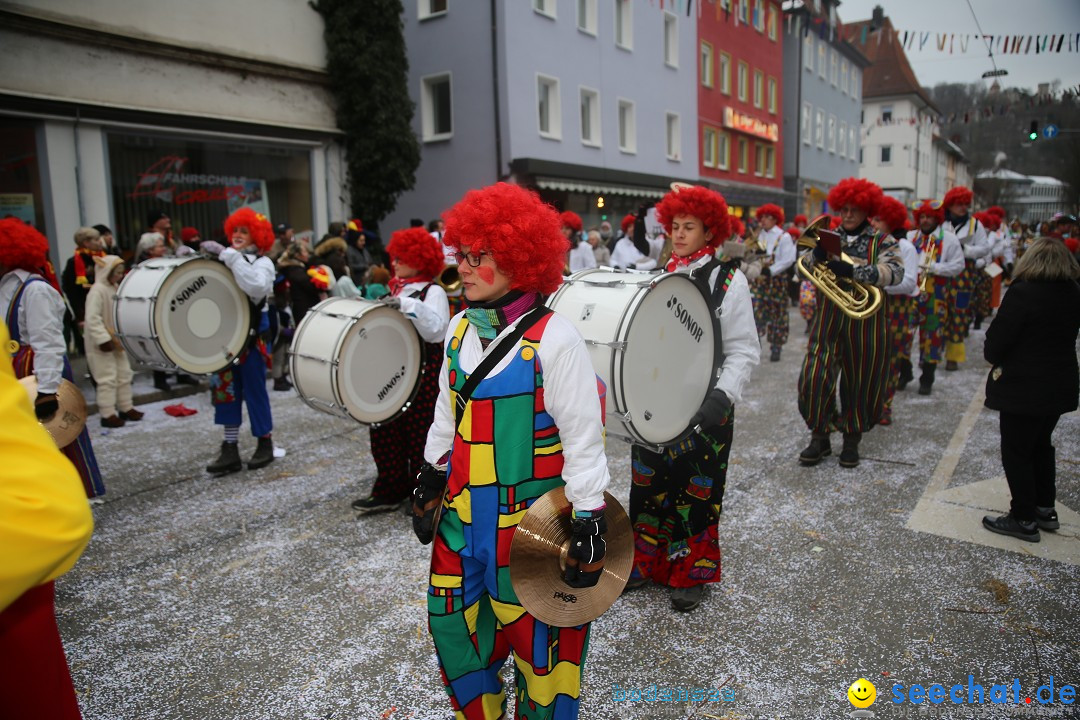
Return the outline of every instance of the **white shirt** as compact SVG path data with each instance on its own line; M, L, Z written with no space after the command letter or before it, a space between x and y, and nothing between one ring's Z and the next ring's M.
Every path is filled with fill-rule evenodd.
M904 268L902 282L885 287L886 294L898 296L918 297L920 293L918 280L919 260L919 254L913 243L907 238L898 239L900 258Z
M1000 229L989 234L992 247L991 255L995 258L1001 257L1006 265L1013 264L1015 258L1012 240L1004 229Z
M438 343L444 340L449 320L449 310L447 296L442 287L433 283L429 287L424 299L407 297L413 293L420 293L427 283L417 282L404 285L397 297L401 304L401 311L414 325L424 342Z
M630 237L623 236L616 244L611 256L611 263L613 267L630 268L641 270L648 270L656 268L656 260L641 254Z
M569 264L570 272L574 273L580 270L597 267L596 259L591 245L587 242L583 240L578 243L577 246L569 251Z
M238 285L256 305L260 305L273 290L273 285L276 274L276 270L273 261L267 257L246 253L242 253L231 247L221 252L218 258L231 270Z
M62 379L63 367L66 345L63 334L64 300L60 293L47 282L34 281L26 286L21 298L17 318L20 341L31 346L34 351L34 370L38 383L38 392L44 394L56 393ZM6 321L12 300L19 287L28 278L41 276L22 270L13 270L4 275L0 282L0 322ZM9 329L10 334L14 335L14 329Z
M987 237L986 231L982 223L973 217L969 217L968 221L958 228L953 227L951 221L946 219L947 226L953 230L962 247L966 259L976 260L976 267L980 268L984 266L986 262L985 257L991 253L991 247Z
M759 234L758 239L759 246L763 248L766 254L773 257L773 262L769 269L773 276L778 276L792 266L796 258L796 246L790 235L778 226L774 226L770 231L762 229Z
M572 323L555 312L546 325L538 350L544 377L544 404L559 430L564 462L562 473L567 498L578 511L595 510L604 504L603 494L610 481L602 435L603 425L596 378L584 340ZM439 375L440 394L435 409L434 419L428 433L424 456L426 461L434 465L451 449L455 434L455 418L450 402L448 374L444 368ZM464 334L458 356L462 371L472 373L480 363L515 326L516 322L507 327L484 349L474 328L470 325ZM511 349L487 375L495 377L515 359L516 353ZM447 346L464 313L458 313L450 321L445 338ZM531 446L517 451L531 453Z
M940 238L941 242L941 251L939 256L929 269L932 275L944 277L956 277L963 271L965 266L963 250L958 240L948 227L943 222L931 235L935 241ZM921 234L920 230L913 230L908 233L907 238L914 244ZM922 262L924 253L920 253L920 265Z

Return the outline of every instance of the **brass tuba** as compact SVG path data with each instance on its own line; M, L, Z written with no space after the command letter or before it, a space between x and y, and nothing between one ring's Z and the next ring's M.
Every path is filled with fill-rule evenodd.
M795 264L799 274L812 283L821 294L836 304L843 313L856 320L864 319L876 313L882 305L882 293L879 288L854 281L839 278L823 263L814 263L808 252L797 259ZM797 241L797 247L816 248L821 232L828 232L829 215L822 215L809 224ZM851 262L851 258L842 252L841 259L845 262Z
M454 292L461 289L462 283L459 272L456 265L446 264L435 280L438 285L448 292Z

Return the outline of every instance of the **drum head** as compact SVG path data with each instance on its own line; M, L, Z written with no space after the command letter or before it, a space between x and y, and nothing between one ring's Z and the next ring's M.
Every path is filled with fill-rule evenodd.
M423 359L420 338L411 322L397 310L372 303L352 299L352 303L368 305L344 338L338 354L337 382L342 401L350 416L362 423L375 424L388 421L404 410L414 396L418 386ZM334 305L334 311L339 312L344 303Z
M708 303L702 289L685 275L667 274L658 277L655 287L646 292L624 317L620 334L627 344L616 363L616 376L612 379L621 389L632 432L645 442L656 445L669 444L683 437L693 415L699 408L715 381L715 349L713 325Z
M231 271L221 262L196 257L176 265L161 284L156 297L154 317L158 340L164 352L177 367L188 372L200 374L216 372L227 366L244 347L250 330L251 318L249 300L237 284Z

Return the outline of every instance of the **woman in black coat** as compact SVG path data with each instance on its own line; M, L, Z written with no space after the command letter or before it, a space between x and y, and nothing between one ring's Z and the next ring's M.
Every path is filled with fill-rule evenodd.
M286 250L278 261L278 268L288 282L289 301L292 312L294 325L298 326L306 313L321 300L320 291L313 283L311 278L307 273L309 266L309 251L305 245L294 241Z
M1060 240L1043 237L1032 244L1016 266L1013 282L985 336L984 358L993 365L986 384L986 407L1000 411L1001 457L1012 498L1010 513L998 517L986 516L982 521L987 530L1033 542L1040 541L1039 529L1054 530L1060 528L1055 505L1055 450L1050 440L1060 415L1077 409L1080 386L1076 346L1080 322L1080 266Z

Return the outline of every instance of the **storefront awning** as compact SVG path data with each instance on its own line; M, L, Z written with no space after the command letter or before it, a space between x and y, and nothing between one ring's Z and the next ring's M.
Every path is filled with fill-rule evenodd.
M668 189L637 187L625 185L591 183L559 178L537 177L535 182L538 187L542 189L581 193L593 195L618 195L636 197L661 198L667 193Z

